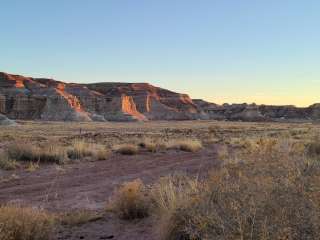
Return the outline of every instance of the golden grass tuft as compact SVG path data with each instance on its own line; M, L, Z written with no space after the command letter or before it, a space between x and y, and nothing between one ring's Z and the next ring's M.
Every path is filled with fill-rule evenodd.
M1 154L0 155L0 169L5 170L13 170L15 169L20 165L14 160L9 159L8 155L3 153Z
M25 208L17 206L2 206L0 209L0 239L5 240L50 240L54 227L54 218L47 213L41 210L30 208Z
M65 163L68 159L67 152L65 148L58 146L54 145L50 145L40 149L39 154L39 162L47 162L61 164Z
M154 140L149 138L146 138L142 140L139 144L140 147L145 149L149 152L153 152L153 153L158 151L160 148L160 147Z
M199 196L202 187L200 182L183 175L177 175L175 176L170 176L160 179L158 183L153 186L151 195L154 203L154 208L153 213L156 217L156 230L161 239L167 240L184 239L199 239L194 235L188 234L187 228L192 217L193 212L192 207L196 207L199 200Z
M38 161L39 159L39 149L32 145L27 143L15 142L14 142L7 147L7 153L9 158L13 160L22 161Z
M30 144L23 143L17 142L13 143L7 147L7 149L6 153L9 159L18 161L41 162L49 162L54 163L61 164L65 162L67 158L66 151L61 147L54 145L50 145L42 148L34 146Z
M93 149L93 155L95 159L96 160L100 161L105 160L110 156L111 152L104 147L105 146L99 145L95 145Z
M177 149L182 151L191 152L196 152L202 149L203 148L202 143L198 140L187 139L185 140L172 140L167 143L167 148L172 149Z
M76 210L78 211L74 211L63 214L59 217L59 220L62 225L73 226L77 226L82 225L86 223L98 220L102 218L103 217L95 212L94 212L87 210Z
M34 162L29 162L28 167L27 165L26 171L31 172L33 172L40 168L39 164Z
M68 149L67 153L69 158L72 159L80 159L88 157L90 157L94 160L106 160L110 154L110 150L109 152L104 146L97 144L89 143L86 141L82 139L77 139L72 142L72 144Z
M73 141L71 147L68 149L67 153L69 158L72 159L80 159L86 157L93 156L92 146L93 145L89 143L82 139L77 139Z
M118 188L115 192L109 203L107 208L112 211L116 213L120 218L130 220L130 219L143 218L149 215L150 206L150 202L146 194L146 190L144 185L141 180L135 180L130 182L125 183Z
M138 153L139 151L138 147L136 145L132 144L119 144L121 145L117 145L113 147L115 151L115 152L125 155L134 155Z

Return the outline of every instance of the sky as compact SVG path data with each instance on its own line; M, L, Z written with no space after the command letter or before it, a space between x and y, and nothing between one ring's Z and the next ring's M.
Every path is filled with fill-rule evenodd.
M261 103L278 105L291 104L299 106L306 106L320 101L320 1L314 0L143 0L0 0L0 71L35 77L47 77L69 82L87 83L92 82L146 82L178 92L187 93L193 98L199 98L218 103Z

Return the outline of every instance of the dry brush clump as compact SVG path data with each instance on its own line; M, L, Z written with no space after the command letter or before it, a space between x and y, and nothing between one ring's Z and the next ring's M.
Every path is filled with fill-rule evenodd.
M87 210L75 210L77 211L73 211L62 214L58 217L59 221L62 225L71 226L79 226L89 222L92 222L98 220L102 218L102 216L95 212L94 212Z
M16 169L19 165L16 161L9 158L7 154L1 153L0 156L0 169L5 170L12 170Z
M119 153L125 155L134 155L138 153L139 151L139 150L138 146L137 146L133 144L128 143L126 144L115 145L113 148L116 153Z
M93 153L91 150L91 144L82 139L77 139L73 141L67 152L69 158L72 159L79 159L90 156L89 157L93 155Z
M87 157L91 157L95 160L106 160L110 153L104 146L97 144L90 143L86 141L83 139L77 139L72 142L71 146L67 149L67 154L70 159L82 159Z
M27 143L17 142L13 143L7 147L6 152L7 155L10 160L20 161L33 162L47 162L61 164L65 162L67 158L66 152L65 149L59 146L55 145L49 145L41 148Z
M163 151L167 149L168 149L168 141L166 141L162 139L145 138L138 144L139 146L140 147L147 150L149 152L155 153L156 152Z
M178 139L176 140L172 140L167 143L167 148L170 149L177 149L182 151L191 152L196 152L202 149L203 147L201 141L194 139L181 139L183 140Z
M247 161L243 158L246 156L242 153L237 162L233 159L224 163L219 169L214 169L206 180L202 181L187 177L170 177L160 181L152 190L157 221L156 225L163 240L188 239L259 239L263 240L270 239L319 239L320 227L320 200L319 196L320 180L320 166L318 162L306 159L300 145L284 141L274 142L269 139L258 142L261 152L250 150Z
M150 207L150 200L146 193L146 188L140 179L122 184L115 192L109 202L107 208L108 209L116 213L120 218L129 220L132 219L143 218L149 215Z
M54 228L54 217L44 211L37 209L8 205L10 206L0 206L0 239L3 240L47 240L51 239Z

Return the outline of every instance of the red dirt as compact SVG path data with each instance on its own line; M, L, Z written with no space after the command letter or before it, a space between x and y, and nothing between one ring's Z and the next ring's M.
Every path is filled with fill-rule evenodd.
M170 151L162 153L141 153L134 156L112 155L108 160L92 162L82 162L63 166L64 171L52 165L44 166L34 172L26 172L22 170L14 171L18 178L3 182L0 181L0 204L9 202L40 207L56 212L69 211L75 209L89 209L102 212L108 199L118 185L124 182L139 178L148 184L154 182L160 177L179 171L186 172L193 175L200 174L200 176L206 174L208 169L217 166L218 162L216 156L216 147L212 146L197 153L193 153L174 151ZM151 228L152 219L147 219L134 222L119 221L116 217L106 215L103 219L77 227L70 229L62 228L56 239L107 239L112 236L116 239L156 239ZM4 174L0 170L0 176Z

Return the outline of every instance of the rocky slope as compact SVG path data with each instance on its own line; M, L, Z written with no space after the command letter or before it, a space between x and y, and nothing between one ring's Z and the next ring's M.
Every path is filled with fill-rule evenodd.
M80 84L66 83L50 79L34 78L26 77L4 73L0 73L0 113L4 114L8 117L14 119L33 119L59 121L100 121L111 120L118 121L141 120L180 120L197 119L201 117L201 111L188 95L177 93L156 87L146 83L112 83Z
M246 104L219 105L201 100L192 100L187 94L180 94L145 83L108 83L82 84L66 83L51 79L27 77L0 72L0 114L3 114L12 119L38 120L55 121L99 121L164 120L181 120L206 119L246 121L297 120L320 120L320 104L316 104L306 108L299 108L292 106L268 106L264 105Z

